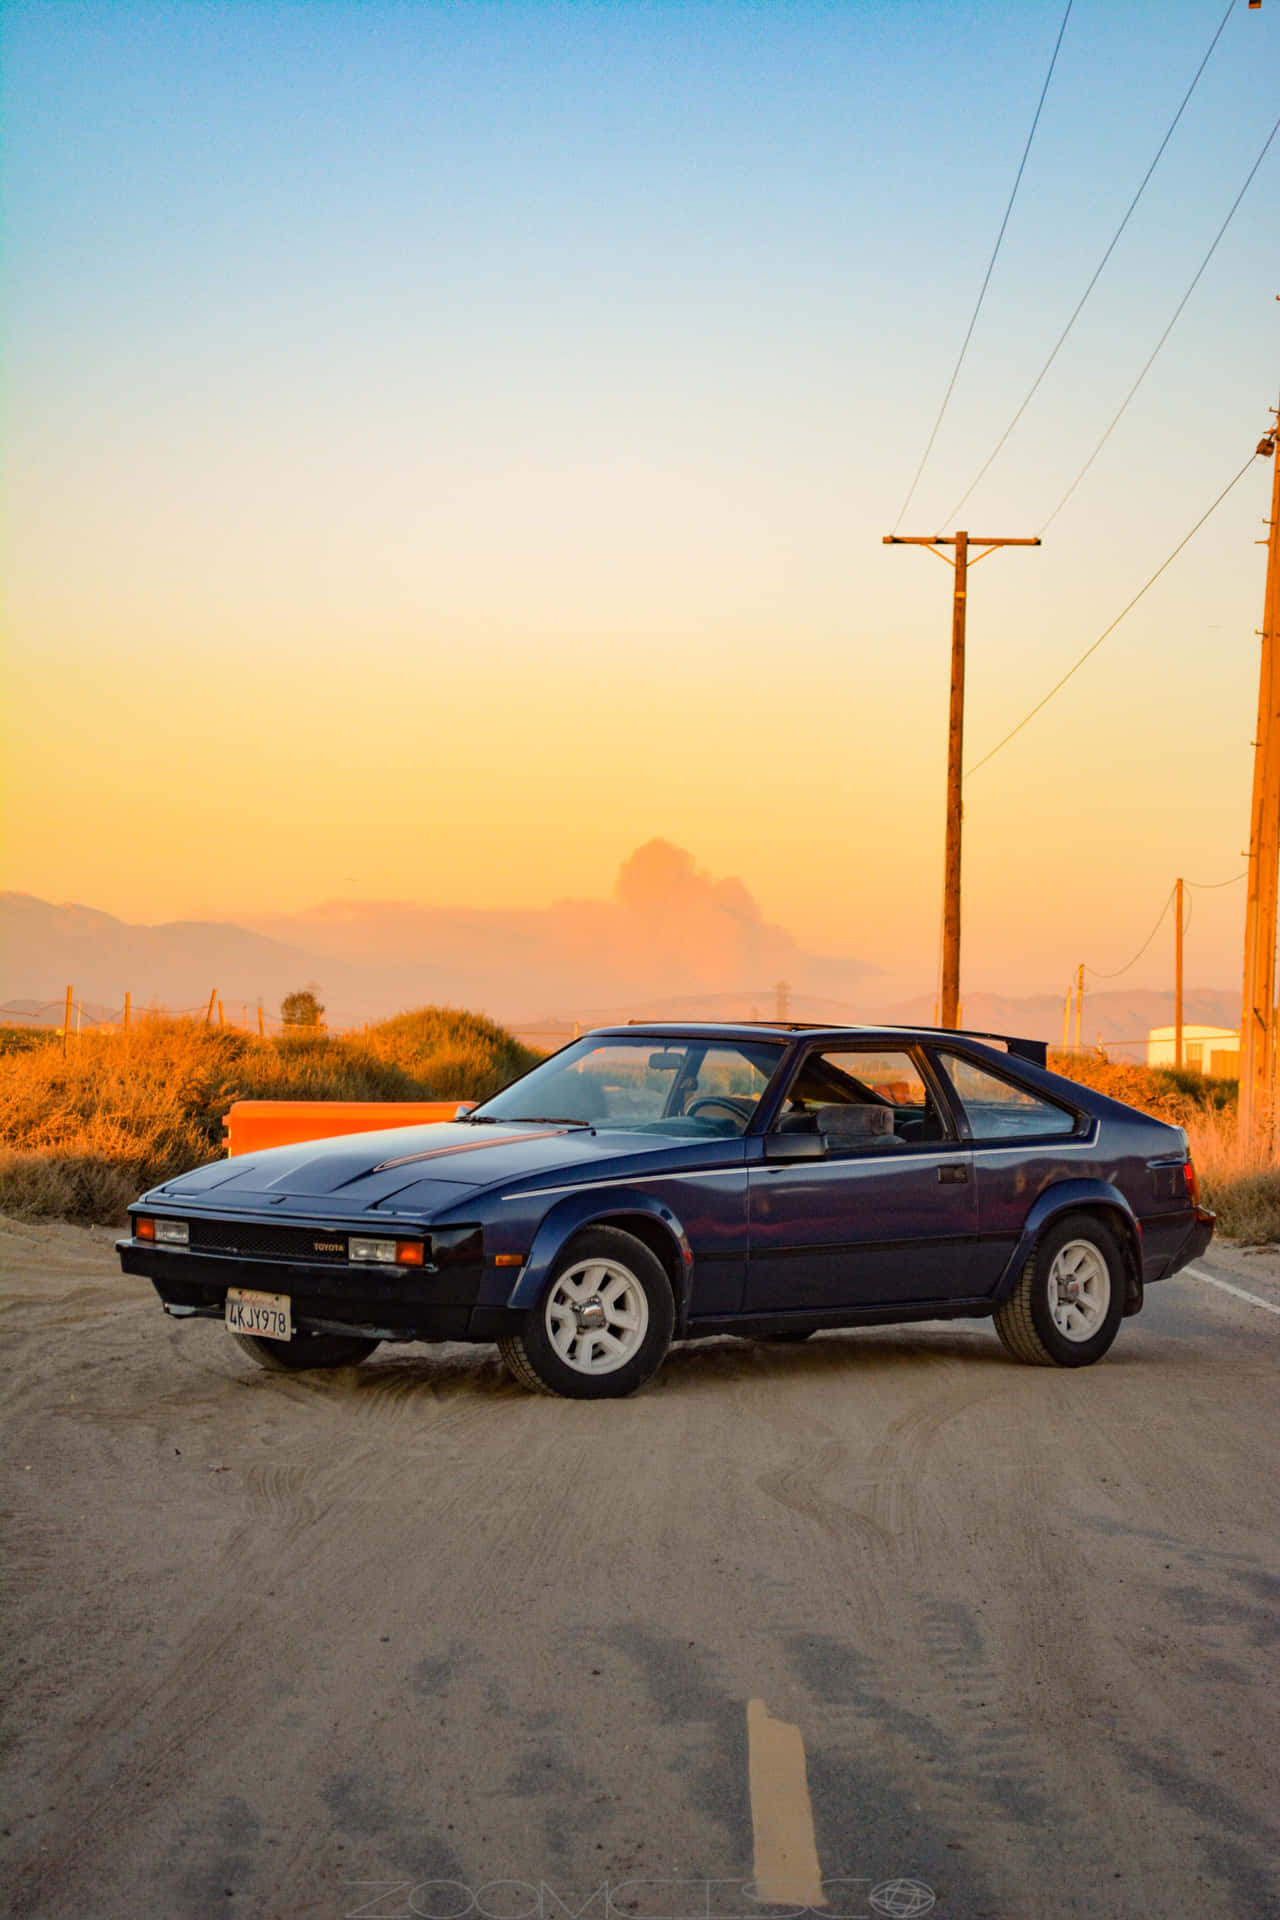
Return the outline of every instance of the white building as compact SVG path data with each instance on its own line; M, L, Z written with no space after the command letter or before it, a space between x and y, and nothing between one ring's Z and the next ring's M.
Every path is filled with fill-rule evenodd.
M1240 1041L1238 1032L1206 1025L1183 1024L1183 1063L1186 1067L1215 1077L1236 1078L1239 1072ZM1147 1065L1172 1067L1175 1063L1176 1030L1173 1025L1150 1029L1147 1044Z

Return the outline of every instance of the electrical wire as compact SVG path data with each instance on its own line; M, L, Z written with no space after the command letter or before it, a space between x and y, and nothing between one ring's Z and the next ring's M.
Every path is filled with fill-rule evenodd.
M1041 537L1056 518L1087 474L1144 381L1211 260L1280 128L1280 117L1271 130L1233 203L1167 325L1113 418L1085 462L1039 530Z
M1097 650L1167 569L1237 484L1258 456L1255 451L1189 531L1117 616L1059 680L1008 733L965 773L966 780L987 763L1025 727L1067 683Z
M1143 956L1154 940L1172 904L1176 889L1172 886L1165 899L1156 922L1147 938L1132 959L1121 968L1110 972L1103 972L1085 963L1085 970L1096 979L1107 980L1117 978L1131 969Z
M1072 8L1073 0L1068 0L1011 192L973 312L939 410L915 474L894 524L895 533L906 514L932 450L962 367L992 276L1031 148Z
M1230 879L1213 883L1200 883L1189 881L1184 881L1184 885L1198 890L1214 890L1237 884L1247 877L1247 869Z
M1236 0L1229 0L1226 9L1175 114L1121 220L1067 322L1044 363L983 466L944 520L944 525L954 525L956 517L997 458L1014 431L1070 334L1139 203L1171 139L1221 36Z

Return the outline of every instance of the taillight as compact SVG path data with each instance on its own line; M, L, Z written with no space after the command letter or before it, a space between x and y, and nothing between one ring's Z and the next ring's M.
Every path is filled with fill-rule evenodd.
M1192 1160L1189 1155L1184 1165L1184 1177L1188 1196L1193 1205L1198 1205L1200 1198L1200 1190L1198 1177Z

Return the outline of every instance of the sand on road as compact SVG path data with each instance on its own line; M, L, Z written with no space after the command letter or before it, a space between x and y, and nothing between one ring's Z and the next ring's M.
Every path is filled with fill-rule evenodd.
M511 1920L702 1920L763 1912L751 1878L801 1857L831 1920L926 1909L948 1916L1255 1915L1277 1911L1277 1365L1280 1317L1188 1275L1155 1289L1102 1365L1075 1373L1015 1366L980 1322L837 1333L796 1349L724 1340L678 1348L652 1386L629 1402L589 1404L530 1397L505 1378L491 1348L382 1349L362 1368L290 1378L259 1372L216 1326L166 1320L146 1282L120 1277L107 1232L0 1222L6 1442L6 1889L15 1916L409 1916ZM1280 1306L1280 1261L1214 1249L1204 1270Z

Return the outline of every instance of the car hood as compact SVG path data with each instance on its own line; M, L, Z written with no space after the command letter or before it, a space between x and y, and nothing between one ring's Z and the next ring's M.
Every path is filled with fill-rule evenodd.
M746 1152L741 1139L674 1137L624 1132L595 1133L589 1126L542 1123L499 1123L485 1127L449 1122L309 1141L218 1162L176 1178L149 1195L204 1209L250 1211L266 1208L313 1214L321 1202L326 1213L362 1213L372 1208L427 1217L453 1209L481 1189L535 1184L560 1174L573 1181L693 1165L736 1165Z

